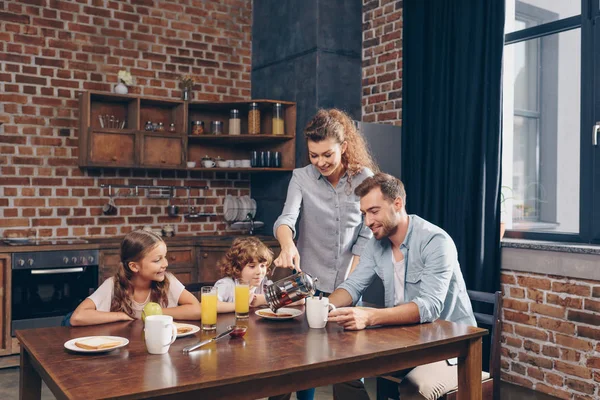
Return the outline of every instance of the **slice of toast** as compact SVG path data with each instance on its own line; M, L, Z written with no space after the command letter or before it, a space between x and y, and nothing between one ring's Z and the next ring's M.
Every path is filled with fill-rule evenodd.
M182 334L187 333L193 330L193 327L192 327L188 325L183 325L176 323L175 324L175 325L177 329L177 334Z
M78 347L83 349L92 350L97 350L106 349L118 346L123 342L109 338L103 337L91 337L93 338L88 338L76 341L74 344Z

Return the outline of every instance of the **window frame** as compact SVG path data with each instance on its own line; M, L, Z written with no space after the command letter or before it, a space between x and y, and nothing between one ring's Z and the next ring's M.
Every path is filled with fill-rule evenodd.
M581 89L580 126L580 191L579 214L579 233L532 232L526 231L506 230L505 238L527 239L531 240L582 243L600 243L600 238L594 238L592 224L594 212L593 207L594 200L593 181L593 154L589 149L589 137L585 133L593 124L594 115L593 104L593 85L588 84L593 80L594 53L600 53L600 42L594 49L593 44L593 36L592 18L600 14L600 5L588 0L581 0L581 14L542 24L505 34L504 46L572 30L580 28L581 38L581 68L580 85ZM585 86L583 82L589 82Z

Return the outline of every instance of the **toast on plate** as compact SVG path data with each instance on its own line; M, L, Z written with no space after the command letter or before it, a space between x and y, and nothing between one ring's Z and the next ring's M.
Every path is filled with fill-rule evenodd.
M77 347L88 350L99 350L106 349L118 346L123 342L109 338L103 337L93 337L79 340L74 343Z

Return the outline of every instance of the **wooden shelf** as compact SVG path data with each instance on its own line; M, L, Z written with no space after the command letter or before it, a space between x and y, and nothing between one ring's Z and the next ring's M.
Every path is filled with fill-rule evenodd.
M183 170L189 171L242 172L246 173L292 171L295 166L296 105L292 102L263 99L227 102L184 102L180 100L131 95L119 95L111 93L88 91L80 94L79 167L94 167ZM281 153L282 168L186 168L186 161L197 161L206 156L231 160L250 159L251 151L268 151ZM206 133L202 135L190 135L190 121L204 120L206 132L210 129L210 121L222 121L224 133L229 132L229 116L232 109L239 109L241 132L248 132L248 109L251 102L258 103L261 116L260 130L264 134L214 135ZM271 135L273 106L276 102L283 105L283 112L285 135ZM125 129L101 128L100 122L107 114L120 121L126 121ZM144 131L146 121L164 123L165 131ZM173 122L177 132L169 132L168 127Z
M190 171L209 172L242 172L247 173L268 172L276 172L289 171L293 171L293 168L245 168L241 167L225 168L221 168L216 167L212 168L186 168Z
M210 143L245 144L251 143L274 142L293 140L295 136L287 135L281 135L261 134L251 135L247 134L237 135L221 135L204 134L200 135L188 135L188 140L191 142L206 142Z

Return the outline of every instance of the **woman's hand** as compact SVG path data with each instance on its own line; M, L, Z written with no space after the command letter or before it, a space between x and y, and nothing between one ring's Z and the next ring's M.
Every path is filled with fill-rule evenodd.
M277 267L282 267L286 268L295 269L301 272L300 263L300 256L296 246L292 242L292 244L286 246L282 246L281 251L278 257L274 261L274 265Z

